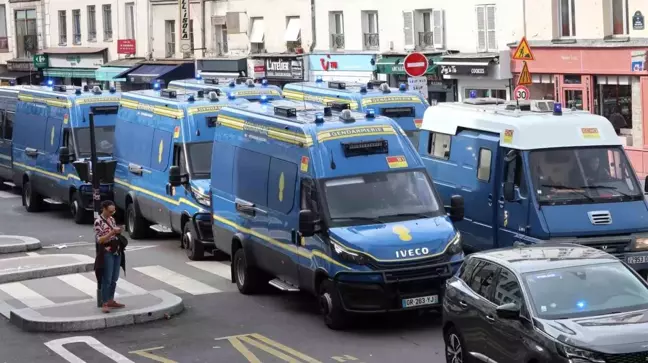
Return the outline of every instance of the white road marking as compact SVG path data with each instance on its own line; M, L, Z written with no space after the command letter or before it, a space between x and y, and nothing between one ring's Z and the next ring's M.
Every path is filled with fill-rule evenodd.
M62 281L74 288L82 292L91 297L96 297L97 282L90 279L80 274L74 274L70 275L57 276L57 278Z
M119 363L135 363L119 353L109 348L91 336L77 336L54 340L44 343L48 348L70 363L88 363L66 349L63 345L75 343L84 343L98 352L109 358L112 361Z
M47 306L54 305L54 302L37 293L21 283L17 282L12 283L8 283L0 285L0 290L1 290L15 299L18 300L28 307L31 308L37 308Z
M217 261L191 261L185 263L189 265L199 269L221 277L227 280L231 280L231 269L230 265Z
M21 196L13 193L12 193L4 191L0 191L0 198L3 199L17 198Z
M123 279L119 279L117 283L117 287L123 290L124 290L130 294L144 294L148 292L146 290ZM117 292L116 295L118 295Z
M133 269L150 277L193 295L201 295L221 292L221 291L201 282L170 270L158 265L153 266L137 267Z
M41 256L38 253L34 252L26 252L26 255L32 257L37 256Z

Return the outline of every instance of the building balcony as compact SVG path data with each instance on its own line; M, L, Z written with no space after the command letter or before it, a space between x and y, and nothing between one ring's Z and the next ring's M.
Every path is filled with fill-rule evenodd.
M377 33L364 33L363 36L363 44L365 49L368 50L375 50L379 49L379 34Z
M331 34L331 48L340 50L345 48L345 37L344 33L340 33L342 34Z
M419 32L418 35L418 46L422 49L430 49L434 48L434 33L432 32Z

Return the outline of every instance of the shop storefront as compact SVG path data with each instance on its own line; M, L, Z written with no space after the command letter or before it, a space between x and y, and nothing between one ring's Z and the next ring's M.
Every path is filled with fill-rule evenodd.
M195 61L195 71L196 75L200 75L205 80L217 79L220 81L230 80L243 77L248 77L248 65L246 57L224 57L222 58L209 58L199 59Z
M42 72L35 67L32 59L13 59L7 61L7 68L5 72L0 73L0 86L5 86L13 84L16 85L40 85L43 80Z
M648 74L646 60L646 51L636 48L603 46L599 47L557 46L543 46L531 43L533 53L535 60L527 63L534 82L530 91L532 99L542 98L540 92L553 94L553 99L562 103L563 107L584 110L615 120L621 142L625 144L634 168L642 177L648 174L648 111L643 109L645 101L648 97ZM522 68L522 62L513 61L513 71L517 79ZM543 88L539 92L535 86L539 76L545 82Z
M71 85L80 87L86 85L90 85L95 83L96 70L103 66L107 61L107 48L94 48L84 47L64 48L48 48L41 53L46 56L47 67L43 68L43 74L46 79L53 80L55 84Z
M441 52L434 54L426 54L428 61L428 68L425 74L427 81L427 96L428 102L452 102L456 100L456 80L444 80L439 72L440 68L436 63L441 60ZM376 62L376 72L379 80L384 80L392 87L397 87L401 84L408 84L408 76L404 69L404 64L405 54L383 54L381 58Z
M113 77L126 80L120 83L123 92L137 90L153 89L156 83L163 89L170 81L184 79L195 78L195 65L193 60L174 60L167 59L158 61L144 61Z
M307 80L314 81L320 77L325 81L341 81L351 83L365 83L371 80L375 79L375 72L376 54L354 54L337 53L333 54L312 54L308 56L308 63Z
M458 100L461 101L468 98L483 97L490 97L499 98L507 100L511 100L511 80L512 76L510 66L510 52L505 51L497 53L460 53L448 55L444 55L441 60L436 63L444 80L457 80Z
M267 79L270 84L282 87L287 83L300 82L304 81L304 76L305 72L304 65L304 59L302 55L290 54L262 54L264 55L255 56L250 60L254 61L258 60L262 61L264 71L262 78Z
M109 62L105 64L96 71L95 79L100 83L103 89L108 89L111 87L115 87L117 91L121 91L121 86L122 82L126 82L126 78L115 78L115 77L146 60L143 58L125 58Z

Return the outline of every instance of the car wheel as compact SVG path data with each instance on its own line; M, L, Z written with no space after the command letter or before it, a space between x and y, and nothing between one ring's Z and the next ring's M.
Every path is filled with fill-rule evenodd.
M23 204L28 212L37 212L42 210L42 206L43 202L42 196L41 196L33 189L31 181L28 180L24 183L23 188L22 196Z
M183 228L182 241L182 245L184 245L186 253L189 259L193 261L202 260L204 257L204 247L201 242L197 244L191 233L189 226L189 222L187 222Z
M348 318L342 306L339 295L332 281L327 279L321 283L319 291L319 303L320 311L324 319L325 324L332 330L340 330L345 329L348 325Z
M145 238L148 234L149 226L147 222L143 217L138 214L133 202L127 206L126 215L126 228L129 234L132 239L140 239Z
M458 331L453 326L445 331L444 337L446 356L446 363L467 363L470 361L466 355L467 353L464 348L463 339Z
M233 269L235 281L240 292L246 295L252 294L258 291L260 280L260 275L258 271L255 267L248 265L245 250L241 247L235 252L233 260Z
M90 214L84 207L81 199L80 194L75 192L72 197L70 205L70 210L76 224L87 224L90 220Z

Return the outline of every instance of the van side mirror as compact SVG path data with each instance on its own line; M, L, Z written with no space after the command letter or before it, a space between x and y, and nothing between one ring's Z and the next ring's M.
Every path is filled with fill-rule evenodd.
M505 182L503 185L503 196L505 200L511 202L511 201L515 201L515 186L513 182Z
M454 222L458 222L464 219L465 209L464 204L464 200L463 196L458 195L454 195L451 197L449 215L450 219Z
M496 309L496 313L499 318L504 319L511 320L515 320L519 319L521 310L519 306L514 303L508 303L498 306Z
M181 174L180 167L178 166L170 166L169 169L169 184L172 186L178 186L189 183L188 182L188 175L186 174Z
M70 161L70 151L68 147L60 147L59 150L59 162L62 164L68 164Z
M320 230L318 230L318 224L319 222L316 215L313 211L309 210L301 210L299 214L299 231L303 237L310 237Z
M646 176L644 187L644 192L647 193L648 193L648 176Z

